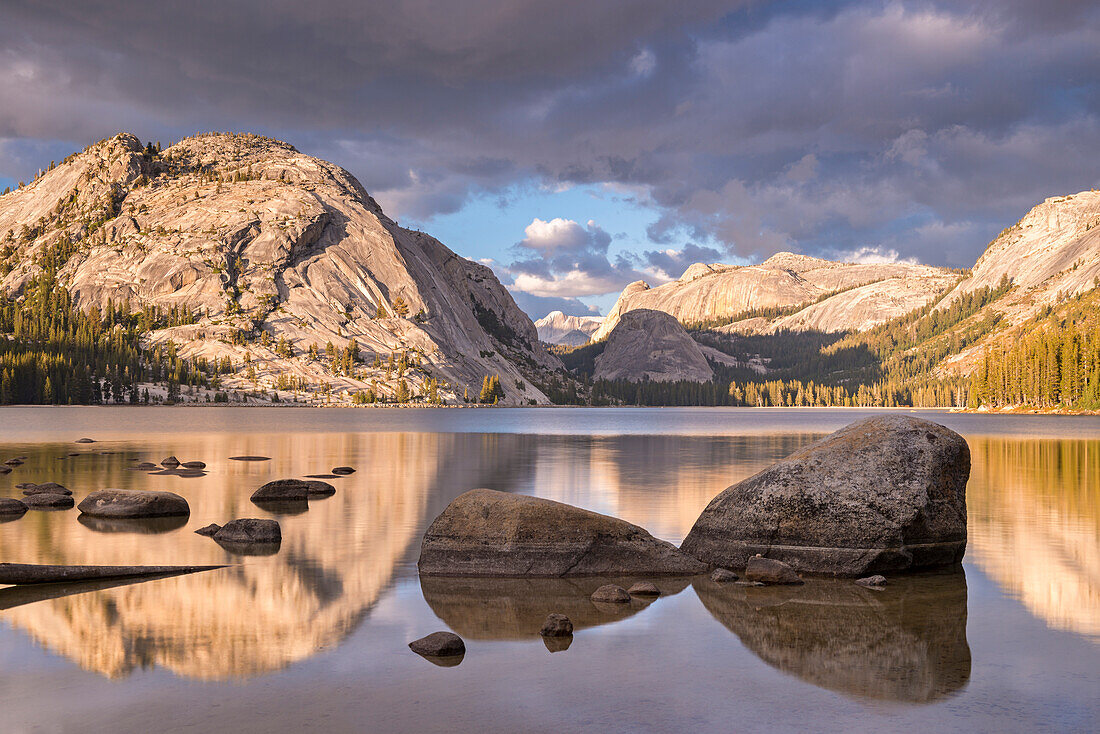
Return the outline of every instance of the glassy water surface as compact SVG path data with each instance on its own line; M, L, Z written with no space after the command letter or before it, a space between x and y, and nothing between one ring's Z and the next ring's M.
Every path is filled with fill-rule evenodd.
M605 609L587 598L604 579L536 580L418 579L415 566L424 527L457 495L475 486L538 495L622 517L678 544L712 496L816 438L868 413L851 410L645 409L327 410L232 408L6 408L0 411L0 460L25 454L27 462L0 479L10 497L17 482L57 481L81 496L100 488L166 489L186 496L193 512L187 521L134 525L88 521L68 512L33 512L0 526L0 561L85 564L231 564L221 571L129 584L0 590L0 731L528 731L1096 731L1100 723L1100 420L1092 418L917 413L964 433L972 449L968 549L962 570L894 578L884 592L816 579L798 588L730 588L701 578L655 579L664 593L657 601ZM270 479L321 473L346 463L359 471L334 481L338 493L301 511L261 511L248 501L253 490ZM285 537L277 555L235 557L193 530L237 517L278 517ZM407 642L444 628L466 639L467 655L457 667L440 668L408 651ZM152 476L131 467L171 455L208 463L203 477ZM569 647L546 645L536 632L550 611L567 613L577 628ZM236 455L268 455L268 462L232 462Z

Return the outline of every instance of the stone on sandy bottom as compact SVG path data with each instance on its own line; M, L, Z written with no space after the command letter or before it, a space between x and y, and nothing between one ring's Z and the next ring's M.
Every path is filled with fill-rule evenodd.
M591 595L591 600L595 602L604 603L629 603L631 599L630 594L620 586L612 584L608 584L600 587Z
M687 575L706 571L705 565L678 550L674 545L655 538L642 528L619 519L545 499L484 489L476 489L460 495L432 522L424 536L418 565L421 575L520 577Z
M262 501L303 501L309 498L309 484L297 479L282 479L269 482L263 485L252 494L251 501L255 502Z
M465 645L461 638L453 633L444 631L439 631L409 643L408 647L419 655L431 657L450 657L465 654Z
M242 518L230 521L216 532L213 537L216 541L225 543L240 544L254 543L259 544L275 544L281 542L281 529L278 521L266 519Z
M661 593L660 589L654 584L650 582L639 582L632 585L626 592L631 596L659 596Z
M881 588L887 586L887 580L884 576L876 574L868 577L857 579L855 583L861 586L871 588Z
M739 576L734 572L724 568L719 568L714 570L710 576L710 578L713 582L720 583L725 583L739 580Z
M784 585L791 584L796 585L804 583L791 566L778 560L757 556L749 559L745 572L746 581L762 583L766 585Z
M574 630L573 623L566 615L558 613L552 613L547 616L539 634L545 637L551 637L572 635Z
M786 562L799 571L850 576L956 564L962 559L966 543L966 513L965 490L970 470L970 451L963 437L941 425L909 416L890 414L857 421L720 493L704 510L680 548L712 566L743 568L756 553Z
M98 517L121 518L145 518L190 515L190 509L186 499L174 493L161 491L147 491L108 489L92 492L81 502L78 509L85 514Z

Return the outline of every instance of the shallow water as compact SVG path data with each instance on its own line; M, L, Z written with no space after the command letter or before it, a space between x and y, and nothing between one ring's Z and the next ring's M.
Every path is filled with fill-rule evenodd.
M1100 420L1094 418L919 413L964 433L972 448L969 543L963 570L894 579L885 591L866 590L843 581L814 580L801 588L720 587L703 578L657 580L665 594L654 602L599 609L586 598L602 579L479 581L417 578L415 565L423 529L456 495L477 486L549 497L625 518L677 543L712 496L800 446L867 413L853 410L641 409L346 410L227 408L6 408L0 411L0 459L25 454L28 461L0 480L11 497L17 482L55 480L82 495L104 487L166 489L186 496L193 512L187 522L127 525L80 522L76 512L35 512L0 526L0 561L109 564L233 564L224 570L126 585L0 591L0 731L510 731L1084 731L1100 729ZM359 471L334 480L338 493L297 514L279 514L285 538L277 555L235 557L193 529L236 517L274 517L248 502L252 490L269 479L320 473L347 463ZM408 641L443 628L464 636L468 653L457 667L439 667L407 650ZM208 463L203 477L154 476L130 469L137 462L170 456ZM564 611L578 627L569 648L550 651L536 632L548 611ZM228 456L272 456L268 462L233 462Z

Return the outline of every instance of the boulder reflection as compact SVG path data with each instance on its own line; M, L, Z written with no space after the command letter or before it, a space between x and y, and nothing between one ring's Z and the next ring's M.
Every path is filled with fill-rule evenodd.
M39 644L105 676L117 679L141 668L165 668L185 677L206 680L244 679L276 671L340 643L364 619L403 563L412 568L424 522L461 491L490 483L511 486L520 482L533 441L519 436L372 433L368 434L307 434L184 436L150 447L134 447L119 454L82 457L60 470L46 445L21 469L18 481L60 481L80 496L98 488L165 489L183 494L193 510L185 527L78 522L76 514L39 516L4 525L0 538L0 558L18 562L107 565L232 564L222 570L131 585L88 586L52 594L3 590L1 620L27 632ZM269 479L313 473L346 462L370 469L341 480L336 496L310 504L303 514L278 516L284 536L278 553L269 557L239 557L191 531L212 522L271 515L248 500L255 488ZM170 453L208 462L208 477L183 479L128 471L136 459L157 459ZM237 454L271 454L271 462L245 463L227 460Z
M962 690L970 680L971 656L966 636L967 592L965 577L960 569L950 573L925 574L896 578L882 591L861 588L849 580L811 579L802 587L742 587L729 584L717 584L702 576L694 582L695 590L709 613L738 636L746 647L770 665L820 687L856 697L919 703L936 701Z
M636 581L649 580L637 577L612 577L542 578L520 579L420 577L423 597L435 614L457 634L470 639L493 640L537 639L541 628L549 613L560 613L569 617L577 631L622 620L638 613L652 603L652 599L633 598L628 604L596 604L589 597L601 585L613 583L627 588ZM680 593L691 579L671 577L654 581L664 596ZM554 642L555 647L561 647L563 642Z

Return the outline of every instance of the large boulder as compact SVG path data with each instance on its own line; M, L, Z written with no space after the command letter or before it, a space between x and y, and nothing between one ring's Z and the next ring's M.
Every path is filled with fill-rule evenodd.
M282 538L280 525L276 520L245 518L230 521L214 533L213 537L217 542L239 544L243 543L272 544L280 543Z
M549 500L485 489L475 489L459 496L431 524L424 536L418 567L421 575L520 577L551 577L597 575L686 575L705 571L705 566L667 542L655 538L642 528L625 521Z
M171 492L109 489L90 493L78 506L79 512L96 517L119 518L145 518L154 517L185 516L190 514L189 505L183 497Z
M275 501L283 502L290 501L304 501L308 499L310 487L306 482L296 479L282 479L268 482L256 490L251 497L252 502Z
M966 486L970 470L970 451L963 437L938 424L909 416L886 415L858 421L795 453L771 467L723 491L706 507L680 548L711 566L742 568L757 554L787 563L797 571L852 576L954 564L962 560L966 543Z

